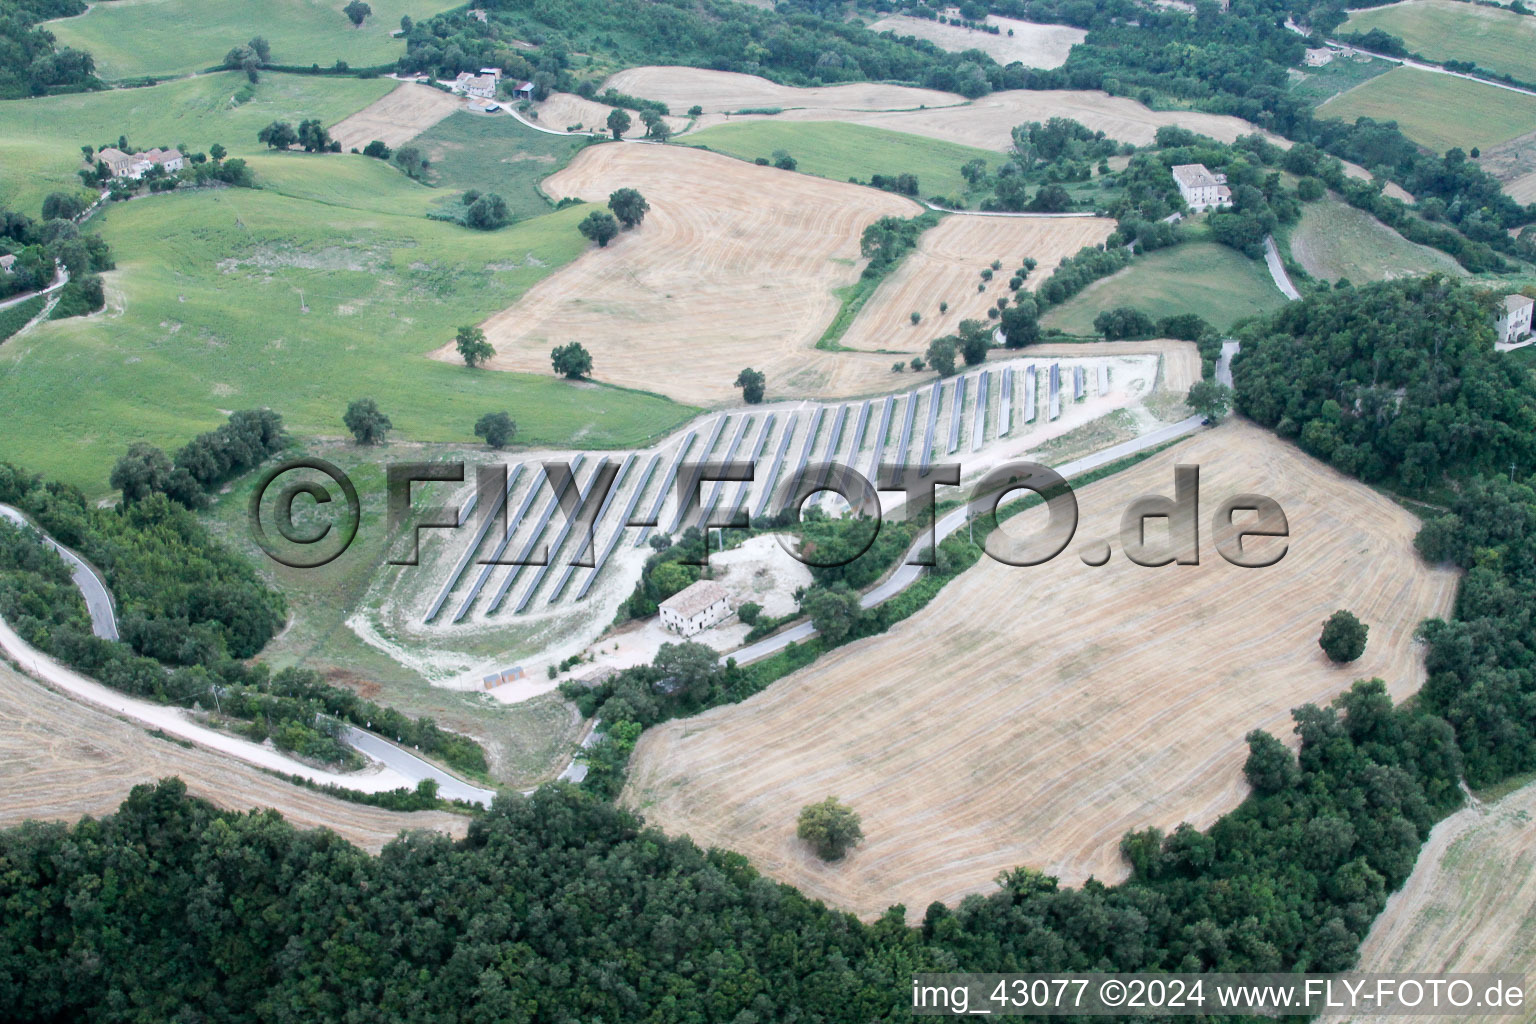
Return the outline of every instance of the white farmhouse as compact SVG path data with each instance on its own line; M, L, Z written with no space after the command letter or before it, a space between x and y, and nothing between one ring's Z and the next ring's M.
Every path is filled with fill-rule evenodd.
M153 149L142 152L129 154L112 146L99 151L97 156L114 177L139 179L153 166L162 166L167 173L173 173L182 169L185 162L184 154L174 149Z
M1500 305L1500 314L1496 322L1497 339L1495 348L1502 349L1522 347L1536 341L1532 336L1533 322L1533 309L1536 305L1536 300L1520 294L1512 294L1504 297Z
M1211 208L1231 205L1231 193L1224 174L1214 174L1202 164L1173 165L1171 172L1182 197L1191 209L1197 212Z
M492 75L484 74L476 75L465 72L458 75L451 88L454 93L482 99L489 99L495 96L497 85L497 78Z
M659 608L661 621L664 627L685 637L692 636L722 620L732 612L728 594L719 584L709 580L699 580L660 603Z

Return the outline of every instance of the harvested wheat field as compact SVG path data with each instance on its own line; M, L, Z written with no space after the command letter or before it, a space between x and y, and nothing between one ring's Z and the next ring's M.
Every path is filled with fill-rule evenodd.
M1404 509L1252 425L1232 421L1077 492L1082 522L1068 551L1042 567L1014 568L986 559L947 586L931 605L888 632L841 648L747 701L648 730L635 751L625 801L668 832L742 852L773 878L869 918L900 902L915 919L930 902L989 891L996 874L1020 864L1041 869L1069 884L1125 877L1117 845L1126 830L1190 822L1202 828L1243 799L1244 734L1257 726L1291 738L1290 710L1303 702L1329 700L1358 677L1382 676L1398 699L1420 686L1423 663L1411 637L1420 620L1450 610L1457 574L1421 565L1410 544L1418 521ZM1117 553L1103 568L1088 568L1078 555L1100 538L1116 538L1122 510L1139 495L1172 493L1175 463L1201 466L1201 564L1143 569ZM1289 517L1289 554L1265 569L1237 569L1214 552L1210 519L1224 498L1245 491L1273 496ZM861 813L866 839L840 863L823 864L793 837L798 809L832 793ZM1331 665L1316 644L1322 621L1337 608L1350 608L1371 626L1370 645L1360 661L1344 668ZM1037 531L1042 522L1027 517L1006 527L1017 537Z
M0 776L0 827L8 827L28 818L74 821L85 815L99 816L114 812L133 786L171 776L182 777L191 793L229 809L274 808L299 827L327 827L362 847L375 852L402 830L428 828L463 836L468 819L440 812L401 813L335 799L291 784L248 765L201 748L190 748L151 735L143 728L65 696L0 663Z
M392 148L398 147L435 125L456 110L464 108L465 102L462 98L425 85L407 82L401 84L380 99L335 125L329 132L344 150L361 149L374 139L380 140Z
M1437 973L1509 972L1530 974L1536 970L1536 785L1527 785L1495 802L1470 806L1438 823L1421 851L1412 875L1401 890L1392 895L1361 948L1359 972ZM1502 1018L1449 1014L1436 1017L1444 1021L1530 1020L1529 1016ZM1354 1014L1350 1019L1361 1024L1403 1018ZM1323 1018L1341 1024L1344 1018Z
M896 15L881 19L869 25L870 31L895 33L899 37L913 36L932 42L943 49L955 52L978 49L990 55L1001 65L1018 62L1028 67L1047 69L1059 67L1065 63L1071 47L1085 40L1086 31L1071 26L1040 24L994 15L987 15L985 23L998 27L1000 31L996 34L953 24L941 24L936 20Z
M998 151L1007 151L1015 125L1058 116L1072 118L1119 141L1142 145L1152 143L1157 127L1174 124L1228 142L1260 130L1242 118L1189 111L1154 111L1135 101L1099 91L1065 90L1044 91L1018 90L993 93L971 102L958 94L871 83L811 88L788 88L752 75L679 67L645 67L619 72L605 84L627 93L666 102L675 113L700 104L705 113L694 125L698 130L724 121L726 113L744 109L780 108L779 119L853 122ZM1273 141L1288 148L1289 140L1267 135Z
M964 96L928 89L873 83L853 83L810 88L784 86L755 75L678 66L646 66L620 71L606 80L603 87L666 103L674 115L699 104L707 115L754 108L798 108L857 111L910 109L925 106L946 106L966 103Z
M889 386L890 361L873 355L819 351L813 347L840 304L833 290L856 280L860 269L859 241L864 228L881 216L914 216L921 208L907 199L876 190L755 165L706 151L638 144L609 144L583 149L569 166L544 181L543 189L555 198L574 196L601 203L618 187L637 186L652 207L642 226L591 252L534 286L521 301L482 324L496 351L490 367L548 374L553 346L579 340L592 355L597 380L657 392L694 405L722 403L739 398L733 383L742 367L764 371L770 396L827 397L869 393ZM433 356L452 362L460 358L450 344Z
M609 115L616 108L572 93L553 92L543 101L535 105L538 123L543 127L559 130L569 130L580 124L582 131L609 134L606 122ZM630 130L623 134L625 138L643 138L647 130L638 113L627 110L632 122ZM686 129L690 123L688 117L668 116L662 119L674 133Z
M1116 229L1113 219L1087 217L1001 217L952 215L924 233L913 253L878 287L840 341L849 348L864 350L924 351L930 339L955 332L961 319L987 320L987 311L1000 296L1009 295L1007 281L1028 256L1039 262L1025 283L1030 290L1049 277L1063 259L1087 245L1099 245ZM981 272L995 260L1002 262L985 292L977 292ZM920 312L922 319L914 326L909 315ZM939 312L940 302L948 303L947 312Z

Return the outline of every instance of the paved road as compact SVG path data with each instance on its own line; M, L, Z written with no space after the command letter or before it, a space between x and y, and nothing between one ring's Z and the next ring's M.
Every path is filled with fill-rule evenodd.
M1222 344L1221 352L1218 361L1215 374L1217 382L1229 388L1235 387L1231 370L1231 360L1240 350L1240 342L1233 340L1225 340Z
M0 310L22 303L39 296L46 295L63 288L70 280L68 270L60 263L55 260L56 272L52 283L45 288L40 290L21 294L0 303Z
M341 739L386 770L363 778L312 769L276 751L208 729L187 720L180 709L129 698L77 673L30 647L0 619L0 646L34 675L88 701L96 703L155 727L284 774L299 774L311 780L371 792L415 785L425 778L435 779L441 797L489 806L496 793L466 784L426 761L376 735L345 725ZM38 529L44 541L65 559L90 611L94 634L109 640L119 639L110 592L96 571L75 554ZM19 509L0 503L0 516L21 525L35 527Z
M1272 235L1266 235L1264 241L1265 257L1270 274L1277 288L1291 301L1299 300L1301 296L1290 280L1279 255L1277 247Z
M416 782L426 778L434 779L438 785L438 795L443 798L473 803L489 808L495 791L472 786L452 776L419 757L376 735L351 726L345 726L341 737L346 743L373 760L381 763L398 774Z
M35 527L21 511L9 505L0 504L0 516L19 525L36 529L46 543L61 555L70 568L74 581L81 591L87 605L95 635L110 640L118 640L119 636L111 595L104 582L94 569L72 551L59 544L41 530Z

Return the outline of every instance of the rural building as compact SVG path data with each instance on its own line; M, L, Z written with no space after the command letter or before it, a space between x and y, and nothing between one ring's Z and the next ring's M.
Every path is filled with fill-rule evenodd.
M531 81L523 81L512 90L513 95L515 99L525 99L532 100L535 87Z
M1213 173L1202 164L1173 165L1171 172L1182 197L1192 210L1199 211L1210 208L1231 205L1231 192L1226 183L1225 175Z
M494 96L497 85L497 78L492 75L481 74L476 76L466 72L458 75L452 86L452 92L459 94L488 100Z
M1310 67L1320 67L1330 62L1335 55L1333 49L1326 47L1308 48L1304 55L1304 65Z
M693 635L715 624L730 614L732 610L727 593L719 584L709 580L699 580L659 604L660 616L663 626L685 637Z
M484 76L490 76L499 82L502 76L502 70L497 67L484 67L479 70L479 75Z
M182 169L184 165L184 157L182 153L173 149L157 149L149 150L137 155L155 165L161 166L168 173L173 173Z
M1232 189L1227 188L1227 177L1222 173L1212 173L1206 164L1174 164L1174 182L1178 187L1178 191L1191 210L1208 210L1212 207L1223 206L1232 206Z
M143 163L136 154L128 154L114 147L109 147L99 151L97 155L99 161L103 163L114 177L139 177L143 172Z
M97 158L105 164L113 177L138 179L153 166L161 166L170 174L182 169L185 159L182 153L173 149L154 149L130 155L114 147L108 147L98 152Z
M7 274L14 274L13 268L16 261L16 256L11 254L0 255L0 270Z
M1497 339L1496 346L1500 348L1522 347L1536 340L1532 338L1533 316L1533 306L1536 306L1536 300L1519 294L1505 296L1500 305L1500 315L1496 321Z

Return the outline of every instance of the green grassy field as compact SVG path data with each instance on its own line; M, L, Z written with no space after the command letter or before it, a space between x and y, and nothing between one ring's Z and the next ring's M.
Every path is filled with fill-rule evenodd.
M1104 310L1125 306L1136 308L1155 318L1186 312L1197 313L1222 330L1246 316L1278 308L1285 300L1273 283L1262 260L1249 260L1234 250L1213 242L1193 241L1138 257L1127 269L1093 284L1071 299L1045 313L1041 324L1075 334L1094 334L1094 315Z
M89 51L95 59L98 74L108 79L182 75L217 65L231 48L259 34L270 42L274 64L330 66L340 59L357 68L393 62L405 53L404 41L390 36L399 29L402 14L420 20L452 6L439 0L369 0L374 13L357 29L341 11L345 4L337 0L114 0L93 5L85 15L48 22L44 25L62 44Z
M439 202L458 202L458 192L469 189L500 194L517 220L547 212L553 207L538 190L538 182L563 167L585 145L585 138L569 138L539 132L508 116L486 117L460 111L452 114L412 141L431 159L431 182L443 189L453 190L454 195L440 197Z
M1365 33L1378 28L1402 39L1410 50L1435 61L1470 61L1487 70L1510 75L1524 81L1536 80L1536 18L1455 0L1409 0L1403 3L1352 12L1339 31Z
M223 73L140 88L0 102L0 203L37 217L42 200L50 191L82 187L76 171L81 165L81 145L99 146L124 135L137 147L183 144L196 152L220 141L234 156L248 156L265 151L256 138L257 131L275 119L297 121L311 116L331 125L387 93L396 83L387 79L336 79L264 74L253 99L235 108L230 99L245 81L241 74Z
M1437 250L1411 242L1366 213L1337 200L1329 199L1304 205L1302 219L1289 230L1289 244L1292 255L1314 276L1332 282L1344 278L1357 283L1438 272L1452 276L1463 276L1466 272L1452 257Z
M989 151L868 126L831 122L802 122L761 120L716 126L679 140L747 160L770 156L775 150L784 149L796 159L799 171L844 182L853 177L867 181L872 174L894 175L911 172L919 178L920 196L964 196L967 186L959 167L973 159L984 159L990 169L1003 163L1003 155Z
M1392 62L1376 58L1361 59L1337 57L1319 68L1294 69L1291 74L1290 92L1295 96L1314 105L1319 105L1339 94L1391 70L1396 66Z
M1318 109L1319 117L1337 117L1350 122L1364 115L1380 121L1396 121L1404 134L1438 154L1452 147L1490 147L1536 129L1536 97L1438 73L1400 67L1337 96Z
M473 443L472 424L485 411L508 410L520 426L519 443L603 446L638 445L675 427L694 411L658 397L594 385L573 385L549 376L480 371L430 360L424 354L451 340L454 329L511 305L535 282L576 257L587 245L574 227L586 211L576 206L495 232L480 233L416 216L431 192L367 158L346 155L310 160L298 154L266 158L258 173L271 174L270 163L304 167L316 192L347 191L363 174L371 192L361 208L259 190L220 190L155 197L112 206L100 217L100 229L115 249L119 269L108 275L108 310L90 318L51 322L0 347L0 406L6 413L0 455L101 495L112 463L130 441L145 440L171 450L222 420L224 411L265 405L278 410L297 435L340 436L345 403L358 396L376 397L402 439ZM317 183L332 168L346 171L348 181L328 190Z

